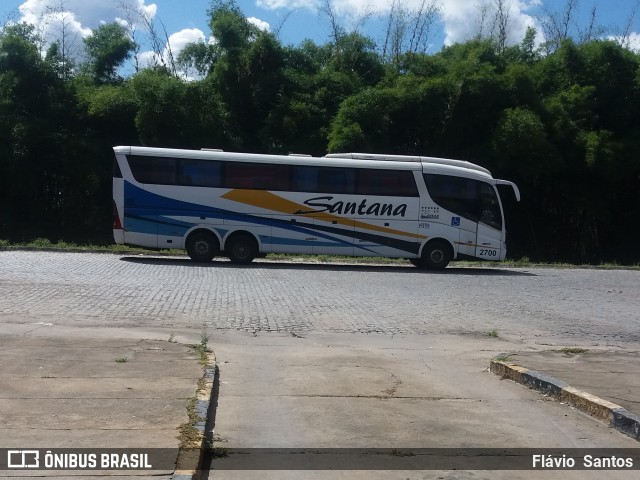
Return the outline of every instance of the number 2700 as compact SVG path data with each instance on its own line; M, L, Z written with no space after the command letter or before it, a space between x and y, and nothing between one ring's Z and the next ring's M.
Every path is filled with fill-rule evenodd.
M479 255L480 256L486 256L493 257L497 256L497 250L481 249Z

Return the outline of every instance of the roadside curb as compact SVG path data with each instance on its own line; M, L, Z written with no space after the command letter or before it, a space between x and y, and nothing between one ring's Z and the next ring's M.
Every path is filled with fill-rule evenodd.
M640 442L640 416L634 414L618 405L588 393L572 387L563 381L541 372L530 370L499 358L504 356L498 356L490 361L490 371L504 379L509 379L554 398L575 408L607 424L611 427Z
M191 480L197 478L202 462L211 442L209 434L211 422L214 417L210 409L217 407L211 403L215 387L218 382L218 369L214 352L207 352L207 360L202 378L198 381L198 385L193 412L192 426L196 431L196 438L180 446L175 470L172 476L172 480Z

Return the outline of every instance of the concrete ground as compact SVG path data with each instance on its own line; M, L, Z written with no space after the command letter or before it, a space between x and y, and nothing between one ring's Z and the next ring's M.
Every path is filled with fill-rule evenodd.
M569 349L554 349L539 351L519 352L508 354L509 361L532 370L543 372L565 382L574 387L602 398L619 405L636 414L640 415L640 352L636 350L612 349L588 349L573 351Z
M450 336L311 334L303 335L217 331L210 333L209 345L214 349L219 372L213 400L215 420L212 436L215 448L533 448L638 448L638 443L590 417L514 383L500 379L488 371L488 360L517 346L501 338ZM5 367L0 375L0 448L178 447L178 427L186 421L186 404L203 372L196 353L184 344L197 343L199 334L192 329L127 329L5 324L0 339L0 360ZM301 471L218 470L225 458L213 460L210 471L201 474L215 479L288 478L359 478L526 479L549 478L549 472L505 471ZM94 472L114 478L172 478L173 470L145 472ZM563 472L563 478L599 478L596 472ZM635 472L607 472L607 478L634 478ZM615 383L615 375L602 375L598 386ZM618 370L628 369L623 356L618 356ZM47 476L65 477L70 472L45 472ZM77 472L72 478L93 478L85 473ZM4 471L1 478L12 478L16 473ZM530 358L546 355L531 353Z
M219 332L213 340L220 373L213 445L219 448L447 448L621 448L638 449L638 443L590 417L513 382L505 381L488 372L489 359L514 345L500 339L441 336L323 335L287 336L241 334L237 332ZM236 479L243 478L426 478L471 479L551 478L549 472L477 471L313 471L225 471L225 458L215 458L210 478ZM562 472L562 478L602 478L602 472ZM637 472L608 472L607 478L637 478ZM601 376L602 381L610 381L613 377Z
M107 449L112 448L157 449L162 458L161 469L145 471L144 475L171 479L178 453L180 426L188 421L187 406L189 398L195 396L197 383L203 372L199 355L186 345L142 336L119 336L117 328L96 333L88 329L56 329L43 325L14 327L10 333L4 327L0 333L0 433L0 448L80 449L84 448ZM10 476L24 472L2 471L0 477ZM36 472L60 476L63 472ZM124 472L113 472L117 477Z

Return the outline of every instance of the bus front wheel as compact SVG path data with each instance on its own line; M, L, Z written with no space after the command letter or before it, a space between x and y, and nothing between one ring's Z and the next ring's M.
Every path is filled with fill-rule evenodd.
M219 248L217 240L213 234L203 231L197 231L189 236L186 242L187 253L192 260L196 262L210 262L218 252Z
M225 250L232 263L239 264L250 264L258 254L258 246L256 240L249 234L240 233L231 237L227 242Z
M425 246L418 266L422 268L426 268L432 270L444 270L452 258L452 253L451 248L445 241L432 241Z

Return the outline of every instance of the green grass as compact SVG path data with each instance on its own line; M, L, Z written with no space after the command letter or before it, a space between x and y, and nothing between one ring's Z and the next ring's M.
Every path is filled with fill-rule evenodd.
M570 354L578 354L585 353L589 350L588 349L577 347L573 347L569 348L564 348L559 350L560 352Z
M201 431L196 428L197 423L204 421L207 419L198 415L196 411L197 398L195 396L187 399L186 411L187 410L188 421L183 424L179 427L179 434L178 438L180 448L195 448L199 446L203 436Z
M510 359L510 355L508 354L501 354L495 357L494 358L495 361L504 362L509 361Z
M28 242L10 242L0 238L0 249L18 249L22 248L85 252L100 252L122 254L175 255L186 255L186 251L182 249L162 250L154 250L114 244L109 245L79 244L60 240L55 242L45 238L38 238ZM616 262L607 262L596 265L563 263L559 262L535 262L525 256L518 259L511 259L500 262L472 261L455 261L451 263L451 267L466 268L556 268L561 269L566 268L629 269L640 270L640 263L626 265ZM267 254L266 259L277 262L299 262L312 263L355 264L407 265L407 260L400 258L374 257L355 257L332 255L278 254Z
M12 249L11 248L19 249L23 248L28 249L42 249L51 250L91 252L119 253L123 254L140 253L144 253L156 255L159 254L171 254L173 255L186 254L186 250L160 250L158 251L124 245L110 244L112 245L78 244L71 242L67 242L60 240L54 243L50 240L45 238L38 238L28 242L10 242L0 238L0 248Z
M278 261L293 261L313 263L341 263L348 264L352 263L369 264L402 265L407 265L407 260L400 258L374 257L356 257L336 255L315 255L295 254L271 253L266 256L267 260Z
M128 358L125 356L121 357L119 357L115 359L115 362L118 363L128 363Z
M200 337L201 339L199 344L190 345L190 347L198 353L200 358L199 362L203 367L207 367L209 361L208 354L212 352L208 345L209 336L204 325Z

